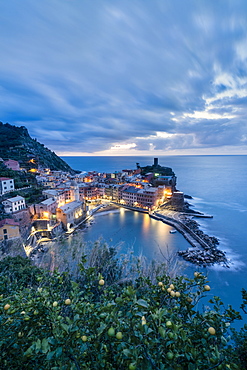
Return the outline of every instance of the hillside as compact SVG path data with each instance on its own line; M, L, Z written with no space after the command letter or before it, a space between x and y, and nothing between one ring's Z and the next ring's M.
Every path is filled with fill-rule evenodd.
M24 126L18 127L8 124L9 123L4 124L0 121L0 157L5 160L8 159L13 159L19 162L21 167L28 169L40 166L44 168L49 168L52 170L59 170L74 173L75 171L64 161L53 152L40 143L36 139L32 139L29 134L28 131ZM30 164L30 159L32 161Z

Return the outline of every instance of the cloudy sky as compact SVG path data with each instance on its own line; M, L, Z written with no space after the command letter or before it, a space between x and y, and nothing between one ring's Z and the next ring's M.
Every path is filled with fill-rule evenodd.
M0 2L0 121L28 128L30 135L60 155L96 155L235 154L247 154L247 0L59 0L9 0Z

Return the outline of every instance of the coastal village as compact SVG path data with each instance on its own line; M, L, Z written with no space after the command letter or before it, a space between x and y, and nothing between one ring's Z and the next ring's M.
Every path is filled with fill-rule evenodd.
M35 174L36 184L32 186L42 189L42 200L38 202L27 203L22 189L15 189L14 179L0 176L1 215L0 228L0 241L2 254L6 254L13 244L18 240L23 247L23 253L28 255L33 249L65 233L72 233L96 212L115 207L123 207L136 211L148 213L152 217L159 221L165 222L173 227L171 233L178 231L182 233L194 248L178 252L181 257L193 263L204 266L222 262L226 264L225 254L217 248L218 239L205 235L199 228L197 223L192 217L204 215L191 211L185 199L184 193L176 189L176 177L171 168L159 166L158 158L154 158L153 166L140 167L138 162L135 169L125 169L111 173L100 173L96 171L84 172L72 174L64 171L52 170L37 165L37 161L33 158L30 162L29 172ZM18 161L10 159L4 161L0 159L3 165L14 171L21 171Z

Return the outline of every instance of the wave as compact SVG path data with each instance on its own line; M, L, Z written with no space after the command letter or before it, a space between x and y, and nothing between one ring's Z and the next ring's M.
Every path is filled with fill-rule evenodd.
M213 208L216 206L223 209L233 210L237 211L242 212L242 213L247 212L247 207L245 208L243 208L243 204L236 202L230 203L232 202L214 201L209 201L201 198L195 197L192 198L194 199L189 200L189 203L194 207L202 205L205 205ZM200 211L203 212L203 209Z

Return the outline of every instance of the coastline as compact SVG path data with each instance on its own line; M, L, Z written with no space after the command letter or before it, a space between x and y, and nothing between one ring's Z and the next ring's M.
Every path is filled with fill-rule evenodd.
M224 252L217 248L219 242L217 238L209 236L200 230L200 226L193 218L196 212L191 213L189 212L181 212L164 209L159 209L158 211L150 213L145 210L137 208L125 206L124 207L120 204L110 203L110 204L101 206L100 208L96 207L90 211L91 213L87 218L80 223L68 237L76 238L76 231L78 228L83 229L88 227L86 223L88 220L91 225L90 219L93 215L94 217L103 216L112 213L119 213L121 208L127 209L131 211L135 211L149 215L149 217L166 224L172 227L184 237L184 239L193 247L182 250L177 251L177 256L184 259L184 260L200 267L209 267L217 264L223 267L229 267L229 263ZM32 251L32 256L36 255L36 263L40 255L46 255L50 248L48 243L40 243L40 245ZM57 240L49 241L56 243Z
M229 263L224 252L217 248L219 241L215 236L211 237L206 234L200 229L200 225L195 221L190 218L198 216L208 218L214 217L210 215L204 215L203 213L188 209L187 212L170 211L163 209L158 212L149 213L149 217L165 223L172 227L184 236L183 237L192 245L193 249L189 248L184 251L178 251L177 254L185 260L193 264L204 267L212 266L219 263L225 267L229 268ZM103 209L99 209L96 213L106 214L115 211L121 207L130 210L148 214L148 212L144 209L132 207L124 205L124 206L113 203L112 204Z

